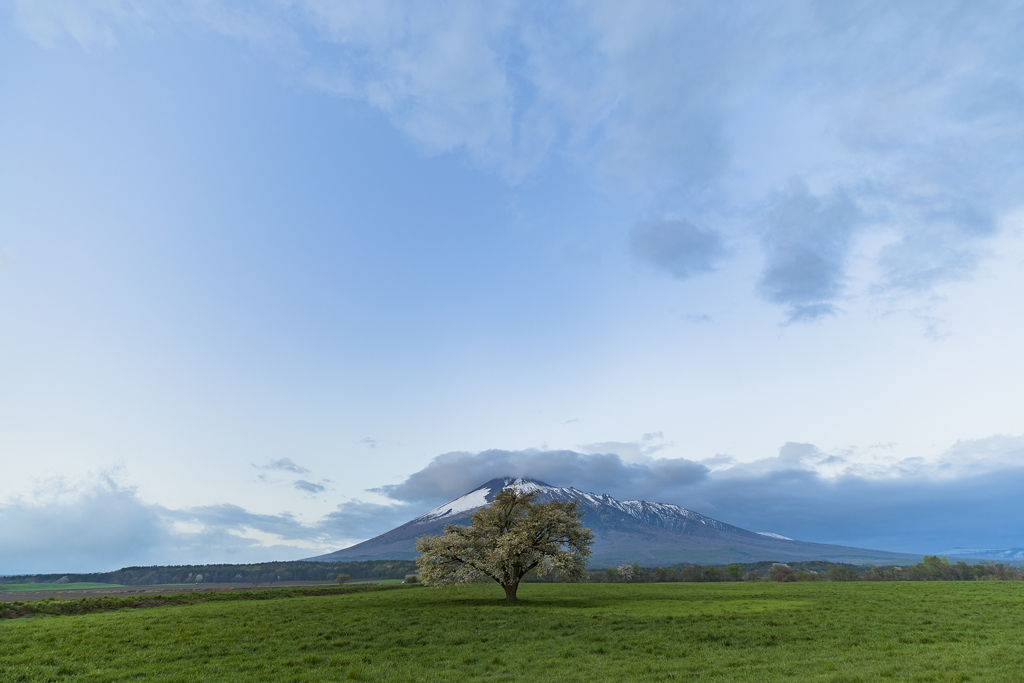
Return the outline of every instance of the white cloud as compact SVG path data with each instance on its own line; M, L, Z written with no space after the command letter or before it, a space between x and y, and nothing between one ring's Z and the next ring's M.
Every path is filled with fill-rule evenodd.
M117 0L97 0L82 2L59 0L42 0L36 3L25 0L15 0L14 5L14 15L17 25L37 43L46 47L53 47L67 35L84 46L98 45L109 48L116 44L115 30L131 20L134 8L128 3Z
M714 270L715 266L726 254L722 237L717 231L703 230L684 220L644 221L634 226L630 234L630 246L633 257L666 271L681 280Z
M176 510L143 501L134 487L126 486L105 474L92 481L72 484L55 479L27 495L13 498L0 504L0 574L72 571L105 571L124 566L154 564L178 564L186 562L244 562L271 559L297 559L311 555L310 550L332 549L345 540L324 528L303 524L289 514L259 515L231 505L216 505Z
M296 480L293 484L293 488L314 495L325 492L327 489L325 481L319 483L306 481L307 480Z
M938 285L970 277L985 254L996 220L1017 201L1024 136L1019 117L1024 97L1020 42L1015 29L1023 11L1017 3L959 4L862 2L854 7L804 1L769 7L759 3L663 2L534 5L514 1L461 3L273 1L240 5L224 0L91 0L79 2L21 0L14 5L18 24L41 45L53 46L65 35L85 45L114 46L118 33L156 31L169 22L198 23L279 57L303 81L378 109L428 153L460 151L516 183L554 158L569 159L597 184L634 194L670 220L746 240L760 234L768 262L760 284L765 297L787 308L790 321L812 320L834 311L845 292L846 263L852 247L850 216L863 216L863 229L892 231L898 239L876 256L882 273L872 282L877 292L914 297ZM721 253L720 245L689 242L644 256L681 277L706 270ZM796 220L771 200L795 177L807 185L806 201L822 205Z
M297 464L289 458L285 457L277 460L270 461L265 465L260 466L252 465L258 469L271 470L276 470L290 472L298 474L305 474L311 471Z

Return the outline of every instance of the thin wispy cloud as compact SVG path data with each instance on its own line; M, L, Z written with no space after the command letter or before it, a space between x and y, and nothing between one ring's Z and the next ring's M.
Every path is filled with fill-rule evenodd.
M316 483L303 480L298 480L293 483L293 488L312 494L317 494L322 493L327 490L325 485L322 483Z
M941 284L970 278L976 270L981 259L987 255L986 239L996 232L994 217L979 207L970 205L944 206L943 202L929 210L917 229L907 232L899 241L884 248L878 258L885 278L879 286L898 291L926 292Z
M630 236L630 249L635 258L667 272L677 279L684 280L713 270L726 254L723 237L719 232L699 228L684 220L668 220L664 221L638 223L632 230Z
M638 441L621 442L613 441L579 445L580 452L588 454L614 454L631 461L646 461L659 452L674 445L672 441L666 441L662 432L644 433Z
M762 241L767 263L759 283L759 290L769 301L787 306L789 322L811 321L836 312L835 302L843 294L846 262L854 230L863 219L860 211L844 192L838 191L825 198L812 196L802 183L796 182L776 203L768 215Z
M294 473L297 474L306 474L311 471L297 464L289 458L285 457L277 460L273 460L265 465L252 465L256 468L266 470L274 470Z

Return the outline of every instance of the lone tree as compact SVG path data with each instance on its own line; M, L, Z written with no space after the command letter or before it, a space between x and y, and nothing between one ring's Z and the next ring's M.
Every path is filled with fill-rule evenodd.
M504 588L507 602L516 601L519 583L527 572L534 569L541 575L557 573L573 581L583 581L587 577L586 565L594 535L581 524L582 511L576 501L540 503L535 502L536 492L524 492L512 487L501 490L489 506L483 507L472 514L470 526L446 525L443 535L424 536L417 539L416 548L421 555L417 562L422 582L426 585L437 586L493 580Z

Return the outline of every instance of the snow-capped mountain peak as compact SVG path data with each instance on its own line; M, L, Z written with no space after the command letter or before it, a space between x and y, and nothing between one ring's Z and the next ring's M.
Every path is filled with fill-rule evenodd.
M649 563L707 562L722 563L759 559L777 561L808 559L826 559L830 561L892 563L905 559L917 561L914 556L796 541L772 532L755 533L708 517L674 504L637 500L620 501L607 494L592 493L569 487L556 487L527 477L505 477L494 479L389 531L350 547L310 559L328 561L379 559L413 559L417 556L416 540L426 535L443 533L448 524L468 525L473 511L492 502L496 494L508 487L535 493L537 502L576 501L582 509L584 526L592 530L595 538L592 561L598 567L638 561ZM997 552L1009 556L1022 549L1008 549Z
M525 493L538 490L554 488L542 482L528 478L519 477L511 480L507 479L504 488L514 488L519 491Z
M515 488L522 492L537 492L537 500L541 502L576 500L585 511L605 518L610 514L619 513L640 522L657 527L673 529L691 528L695 525L721 530L731 530L737 528L673 504L634 500L619 501L608 494L598 494L586 492L570 487L555 487L538 480L522 477L504 477L491 480L471 492L431 510L414 519L409 523L421 525L465 517L476 509L491 502L496 494L504 488ZM784 537L774 536L787 541Z
M414 519L411 523L417 523L424 524L458 516L472 511L491 502L495 494L505 488L515 488L521 492L540 491L554 488L542 482L527 478L514 478L506 477L492 480L466 494L433 509Z

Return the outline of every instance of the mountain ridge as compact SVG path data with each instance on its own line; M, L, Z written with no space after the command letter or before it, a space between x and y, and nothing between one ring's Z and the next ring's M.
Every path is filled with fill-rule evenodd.
M1003 548L961 548L957 547L938 554L952 558L965 559L998 560L1007 561L1018 563L1024 561L1024 548L1017 547Z
M472 511L491 502L498 491L510 486L526 491L537 491L537 502L576 500L583 510L583 522L596 534L590 566L608 566L621 563L672 564L683 562L714 564L768 560L780 561L821 560L859 564L889 564L918 562L922 556L793 540L771 532L753 532L706 516L675 504L636 500L619 501L608 494L589 493L570 487L556 487L532 478L501 477L493 479L465 494L418 516L394 529L350 547L307 559L321 561L416 558L415 539L421 535L442 533L446 524L469 524Z

